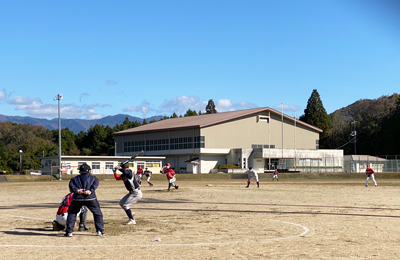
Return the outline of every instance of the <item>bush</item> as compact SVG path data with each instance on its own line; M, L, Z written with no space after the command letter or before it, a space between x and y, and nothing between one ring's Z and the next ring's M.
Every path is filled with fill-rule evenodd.
M237 165L231 164L226 164L222 165L218 165L213 168L215 169L241 169L241 167Z

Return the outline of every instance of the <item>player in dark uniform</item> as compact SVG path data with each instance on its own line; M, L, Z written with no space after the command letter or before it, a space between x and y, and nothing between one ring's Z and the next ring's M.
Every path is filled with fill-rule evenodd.
M73 199L68 211L68 216L66 224L66 232L64 236L68 237L72 237L73 230L77 215L80 210L82 206L86 206L92 213L94 217L94 221L97 234L97 236L104 236L104 230L103 217L95 192L99 184L98 179L90 174L91 169L90 166L85 163L80 166L79 169L80 175L75 177L70 180L69 185L70 190L73 194Z
M149 169L148 171L148 169L146 166L144 173L146 175L146 179L149 185L152 186L154 185L150 182L150 180L152 173Z
M129 219L130 220L125 224L127 225L137 224L133 216L135 213L131 211L130 207L142 198L142 193L140 189L137 181L134 174L130 168L129 170L129 162L122 162L120 168L114 168L114 176L116 180L122 180L125 186L129 193L122 198L119 203L122 208L125 212ZM119 170L122 174L118 177L117 170Z

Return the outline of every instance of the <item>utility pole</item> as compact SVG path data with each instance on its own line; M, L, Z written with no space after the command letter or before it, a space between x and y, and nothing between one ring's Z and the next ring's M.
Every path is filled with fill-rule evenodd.
M61 164L61 126L60 109L60 101L63 97L63 95L57 94L55 98L54 97L54 101L58 100L58 119L59 137L58 157L59 165L59 180L61 180L62 171Z
M353 142L354 144L354 155L356 155L356 146L357 138L356 140L357 133L355 129L355 123L358 122L354 120L354 121L350 123L353 125L353 131L351 132L351 136L355 137L354 138Z

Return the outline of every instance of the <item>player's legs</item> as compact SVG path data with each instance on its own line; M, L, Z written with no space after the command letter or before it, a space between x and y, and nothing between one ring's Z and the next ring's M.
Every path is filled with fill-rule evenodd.
M101 231L100 232L104 233L104 226L103 219L103 215L101 211L99 203L97 200L85 201L84 205L92 212L94 219L95 227L97 232Z
M66 224L66 235L71 233L72 235L75 224L77 215L80 211L82 205L80 201L73 201L70 206L68 212L68 214Z
M376 179L375 181L374 174L371 174L371 178L373 181L375 186L377 186Z
M369 179L370 178L368 174L366 180L366 185L365 185L367 188Z

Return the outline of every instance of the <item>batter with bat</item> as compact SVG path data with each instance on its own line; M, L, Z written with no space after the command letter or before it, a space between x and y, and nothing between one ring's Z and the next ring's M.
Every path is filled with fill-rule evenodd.
M142 151L133 156L128 160L121 163L120 167L114 168L114 176L116 180L122 180L125 186L129 193L120 200L119 204L125 212L129 219L126 225L135 225L136 222L133 216L135 213L131 211L130 207L142 198L142 193L140 189L137 181L134 174L130 168L129 170L129 162L142 153L144 152ZM122 174L120 175L116 174L118 169Z

